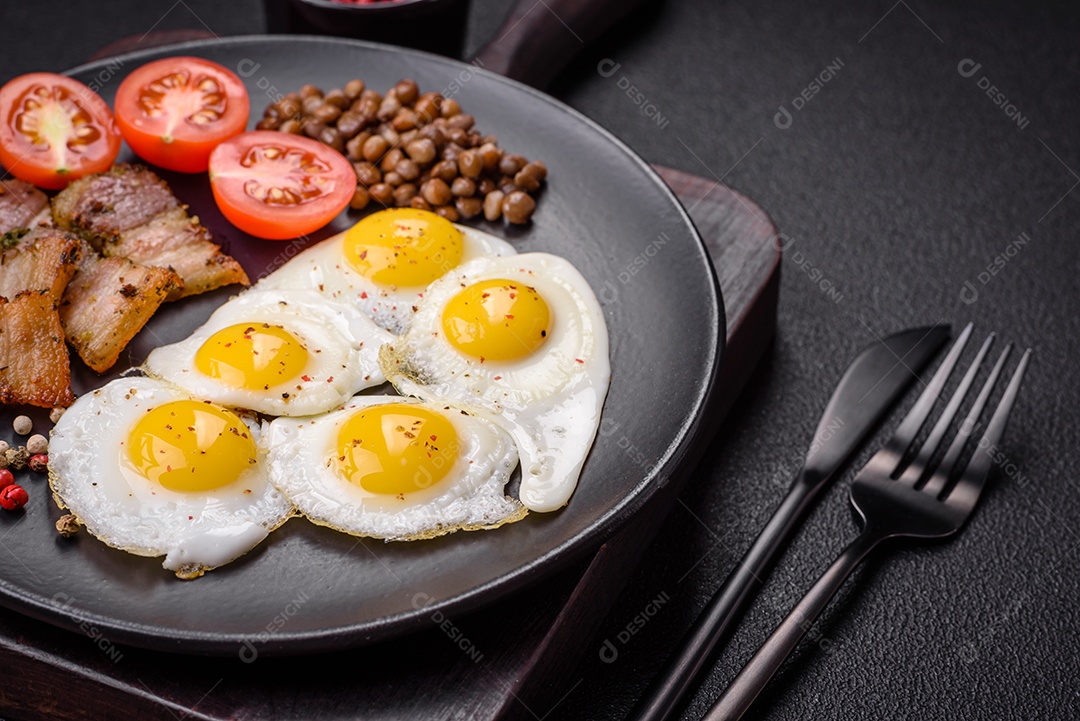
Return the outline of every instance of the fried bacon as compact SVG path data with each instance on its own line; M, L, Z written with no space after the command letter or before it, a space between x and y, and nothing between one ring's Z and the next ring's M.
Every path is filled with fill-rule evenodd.
M170 294L169 301L185 296L200 294L232 283L249 284L246 273L235 259L220 252L220 248L210 240L210 232L180 207L158 215L146 224L121 232L118 239L105 243L104 251L107 255L126 257L140 264L167 267L176 272L183 280L183 286Z
M54 301L59 301L69 281L76 271L83 256L83 247L79 240L65 233L49 231L26 238L15 247L4 252L0 258L0 297L13 298L21 292L47 290Z
M201 293L232 283L250 284L246 274L235 259L221 252L220 247L212 242L210 233L175 197L165 182L145 167L122 164L116 166L106 173L76 181L54 198L52 205L53 218L59 226L75 231L108 257L126 257L139 264L171 269L184 281L171 292L169 300Z
M6 233L19 228L30 227L48 206L48 199L44 193L25 181L14 179L0 180L0 233Z
M85 177L70 184L53 199L52 208L54 219L60 227L78 233L100 249L101 242L116 237L122 232L147 223L161 213L181 206L165 182L145 167L121 164L104 173Z
M23 291L10 300L0 296L0 403L33 405L43 407L66 406L75 400L70 388L70 369L68 352L64 342L64 335L57 312L56 302L48 289L37 291Z
M82 257L83 249L78 240L65 234L45 235L27 239L0 255L0 403L28 404L48 407L70 404L73 400L70 384L70 364L57 306Z
M60 317L67 340L89 367L100 373L114 365L122 351L170 294L183 285L180 277L170 269L140 265L122 257L102 257L87 246L78 274L68 285L59 308Z

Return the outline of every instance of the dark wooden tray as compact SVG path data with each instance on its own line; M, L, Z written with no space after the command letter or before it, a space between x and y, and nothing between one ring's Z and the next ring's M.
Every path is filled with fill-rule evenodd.
M113 646L90 626L79 636L7 611L0 616L0 668L5 669L6 682L0 685L0 711L5 717L48 720L135 719L533 719L546 717L573 687L568 683L582 654L597 650L592 637L679 493L677 482L664 487L633 519L590 558L521 593L458 619L433 615L430 631L347 652L300 658L243 660L189 657ZM717 268L727 311L728 344L710 430L715 429L769 345L774 332L779 282L779 251L771 221L757 205L722 184L666 168L656 168L685 204L705 239Z

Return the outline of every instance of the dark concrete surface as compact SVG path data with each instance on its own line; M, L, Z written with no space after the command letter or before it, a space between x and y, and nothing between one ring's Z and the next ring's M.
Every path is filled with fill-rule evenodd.
M898 548L857 572L816 627L827 643L802 646L749 716L772 719L921 719L1080 718L1080 615L1077 372L1080 181L1080 7L916 2L823 3L669 0L639 13L583 52L558 79L551 92L612 130L647 159L722 180L754 198L767 209L788 238L776 348L749 387L602 630L570 690L548 718L620 719L769 515L796 471L831 388L854 353L877 336L912 325L971 322L1037 352L1003 446L1017 473L998 473L969 527L951 543ZM28 70L70 68L108 42L153 28L208 28L221 36L263 31L264 21L258 2L207 0L124 2L6 2L0 13L1 80ZM697 719L856 529L846 499L849 471L816 509L682 715ZM468 47L475 50L497 28L504 6L495 0L474 0ZM605 664L598 654L604 638L618 645L618 659ZM884 433L856 459L864 462Z

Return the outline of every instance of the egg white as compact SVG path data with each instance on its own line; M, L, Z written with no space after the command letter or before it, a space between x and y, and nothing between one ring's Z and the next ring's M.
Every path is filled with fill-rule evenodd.
M377 362L378 347L392 336L348 304L333 301L313 290L275 290L253 289L231 299L216 310L209 319L185 340L153 350L145 361L144 370L148 375L173 383L201 399L272 415L309 415L326 411L342 404L358 391L386 382ZM195 365L195 354L214 333L224 328L241 323L264 323L281 327L298 339L308 352L307 364L300 374L265 389L237 388L201 372Z
M272 273L258 281L256 288L300 288L317 290L332 299L351 303L384 329L396 334L403 332L407 326L416 306L424 295L425 286L399 287L377 284L354 270L344 256L345 231L323 241L298 254ZM506 241L474 228L453 224L463 235L463 251L460 266L475 258L514 255L517 251Z
M606 323L598 302L585 278L564 258L544 253L527 253L509 257L476 259L430 284L405 334L382 346L379 365L398 392L433 402L455 402L474 408L511 433L523 462L520 500L530 511L547 512L564 506L575 489L584 462L595 438L610 379ZM549 306L552 322L546 341L536 353L517 361L482 361L459 351L445 339L441 319L446 305L462 288L482 280L507 278L535 288Z
M102 388L79 398L63 415L51 432L49 474L50 484L57 504L73 513L93 536L110 546L141 556L165 556L163 567L184 578L193 578L242 556L295 513L293 506L269 481L264 463L253 464L234 482L210 491L176 492L140 475L129 463L123 446L132 427L147 411L168 402L191 399L189 395L165 383L146 378L133 377L116 379ZM254 419L242 417L256 441L260 428Z
M416 399L393 396L358 396L340 410L312 418L278 418L266 425L261 442L266 452L271 482L312 522L354 535L392 540L414 540L433 537L459 530L489 529L523 518L527 511L520 503L504 494L504 488L519 460L512 439L496 425L454 406L423 404ZM368 493L337 473L337 438L341 426L362 409L389 403L420 404L444 416L452 423L458 438L457 453L444 479L427 488L398 495Z

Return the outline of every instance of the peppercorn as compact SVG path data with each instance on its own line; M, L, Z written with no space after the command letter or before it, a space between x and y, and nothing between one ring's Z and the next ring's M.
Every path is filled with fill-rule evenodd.
M48 441L46 437L40 434L35 434L28 439L26 445L27 451L32 455L46 453L48 452Z
M15 483L14 476L10 470L5 468L0 470L0 490Z
M58 519L55 524L55 528L61 536L68 538L77 534L81 526L80 522L76 516L72 514L65 514Z
M16 434L25 436L31 432L33 425L32 421L27 415L18 415L13 422L13 428Z
M25 447L8 448L5 452L5 456L8 466L16 470L20 470L26 467L27 461L30 455Z
M28 495L25 489L16 484L5 486L0 492L0 506L6 510L11 511L17 510L25 505L29 499Z
M27 463L28 467L33 471L39 473L47 472L48 468L48 454L40 453L38 454L31 455Z

